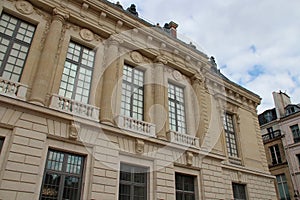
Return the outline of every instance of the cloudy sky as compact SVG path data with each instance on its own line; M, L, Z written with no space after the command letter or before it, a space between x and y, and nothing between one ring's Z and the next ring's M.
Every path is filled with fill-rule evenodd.
M222 73L233 81L254 92L262 97L262 102L258 109L259 114L266 109L274 107L272 96L272 92L281 90L289 95L293 103L300 103L300 0L220 0L153 0L149 1L141 0L119 0L125 10L131 3L135 4L140 17L153 24L159 23L163 26L167 22L173 21L179 24L178 31L179 37L186 42L193 42L197 48L209 56L213 55ZM115 3L118 1L110 0L111 2Z

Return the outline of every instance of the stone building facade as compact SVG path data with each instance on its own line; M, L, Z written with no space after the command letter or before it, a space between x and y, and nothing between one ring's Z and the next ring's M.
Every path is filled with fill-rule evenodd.
M227 79L217 70L214 60L196 49L193 45L185 43L176 38L176 24L172 22L163 27L152 25L138 17L134 6L124 10L120 5L101 0L1 0L0 5L1 16L0 23L0 142L1 146L0 163L0 199L6 200L59 199L107 200L114 199L158 199L163 200L186 199L275 199L274 178L269 172L257 118L256 107L261 102L258 96Z
M281 92L273 92L273 96L275 108L265 111L259 115L259 120L268 163L271 174L277 177L275 182L277 195L279 199L299 199L300 197L299 193L300 181L300 133L299 129L300 119L300 109L299 105L291 103L290 97L286 94L280 91Z

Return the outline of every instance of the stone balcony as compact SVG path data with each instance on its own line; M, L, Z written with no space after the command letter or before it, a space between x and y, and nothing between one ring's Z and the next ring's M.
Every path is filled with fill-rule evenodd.
M151 123L146 122L134 119L126 116L118 115L116 119L116 122L119 128L130 131L136 133L151 137L156 137L155 130L155 125Z
M2 77L0 77L0 94L6 96L23 100L26 100L27 86L23 84L9 80L5 79Z
M97 107L80 102L67 98L54 94L53 94L51 98L50 104L49 107L53 109L67 113L74 115L74 117L80 117L88 119L99 122L99 117L100 109Z
M179 133L174 131L169 131L167 134L167 138L170 142L186 146L190 146L199 148L199 138L186 134Z

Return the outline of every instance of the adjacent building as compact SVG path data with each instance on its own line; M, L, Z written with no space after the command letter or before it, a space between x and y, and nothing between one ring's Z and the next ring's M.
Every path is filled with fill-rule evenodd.
M220 73L214 60L196 49L194 45L184 43L176 37L177 24L173 22L167 23L162 27L150 24L139 17L134 4L125 9L119 3L115 4L104 0L1 0L0 5L0 187L0 199L7 200L41 199L100 200L149 199L169 200L206 199L249 199L258 200L275 199L274 177L269 172L259 126L256 109L260 102L259 96L230 81Z
M292 104L290 98L287 94L280 91L281 92L273 92L273 97L275 105L275 108L265 111L259 115L259 121L261 128L263 140L265 148L269 167L271 174L276 176L276 182L275 182L277 194L279 199L299 199L300 177L300 133L299 129L300 119L300 107L296 104Z

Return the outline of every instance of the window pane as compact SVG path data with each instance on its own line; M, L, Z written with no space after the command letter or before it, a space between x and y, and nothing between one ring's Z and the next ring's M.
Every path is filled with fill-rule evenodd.
M232 183L233 193L234 199L239 200L246 200L246 192L245 187L247 187L243 184Z
M143 167L134 166L126 164L121 163L120 178L119 189L120 187L119 196L119 200L123 200L127 199L132 200L146 200L147 198L147 175L148 169Z
M60 200L62 199L79 200L80 196L82 176L84 157L82 156L57 151L53 150L49 150L44 174L44 178L41 191L41 200L55 199Z
M187 200L185 199L194 200L195 198L195 186L194 184L195 178L194 176L177 173L175 173L175 177L176 195L176 200L180 199Z
M236 138L234 127L233 119L233 115L226 113L223 119L223 123L225 132L226 140L227 149L229 156L236 157L238 157L238 153L237 149Z
M88 103L91 84L92 74L94 62L94 52L80 45L73 42L70 42L69 44L67 56L64 67L64 70L62 75L61 84L59 90L59 95L79 101L83 103Z
M142 71L127 65L124 65L123 70L122 94L121 101L121 114L122 114L128 117L131 117L138 120L143 120L143 111L144 91L143 87L144 81L144 72Z
M168 85L168 92L169 112L169 121L171 130L184 134L186 133L185 111L184 98L184 93L183 88L174 85L170 83Z
M1 153L4 141L4 140L5 139L0 137L0 153Z
M21 76L22 72L27 56L30 45L35 31L35 27L12 16L4 13L2 13L0 21L0 76L2 76L13 81L18 82Z

